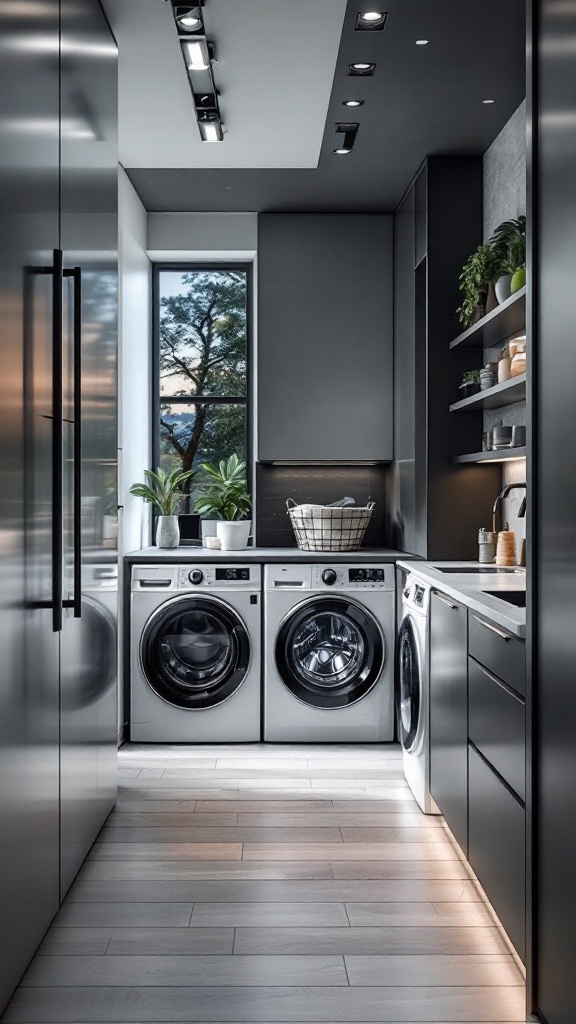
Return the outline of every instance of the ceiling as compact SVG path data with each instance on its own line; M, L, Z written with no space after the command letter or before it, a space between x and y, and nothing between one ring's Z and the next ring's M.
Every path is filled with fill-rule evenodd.
M426 154L475 154L484 153L523 98L525 91L525 0L380 0L378 4L341 0L206 0L205 17L210 36L217 42L216 82L222 88L221 105L228 132L222 144L201 144L169 4L158 0L103 0L120 44L121 159L146 208L155 211L289 212L306 211L383 212L393 210ZM335 122L356 120L360 126L352 154L336 156ZM369 8L389 11L384 32L354 32L357 12ZM348 78L348 63L360 60L377 62L373 78ZM341 105L344 98L363 98L364 106L351 111ZM416 39L429 39L428 45L416 46Z
M208 0L203 14L208 37L216 46L215 78L219 92L219 103L227 133L223 144L203 144L196 124L192 97L176 31L171 4L162 0L104 0L104 6L119 44L119 78L120 161L127 168L310 168L318 165L347 0Z

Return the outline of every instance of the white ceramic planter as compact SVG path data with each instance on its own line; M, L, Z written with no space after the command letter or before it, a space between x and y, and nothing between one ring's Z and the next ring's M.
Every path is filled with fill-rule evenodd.
M178 519L177 515L171 516L159 516L157 520L156 531L156 543L159 548L173 549L178 547L180 538Z
M220 540L222 550L242 550L247 547L251 526L251 521L217 521L217 536Z
M507 274L498 279L495 284L495 290L498 303L500 304L510 297L511 293L511 288L512 274Z

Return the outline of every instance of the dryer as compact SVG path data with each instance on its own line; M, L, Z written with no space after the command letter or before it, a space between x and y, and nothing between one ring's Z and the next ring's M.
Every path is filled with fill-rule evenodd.
M131 580L131 620L130 739L135 742L226 743L259 741L261 733L260 672L262 567L251 564L180 565L156 563L152 565L133 565Z
M394 656L395 590L394 565L334 564L266 565L264 580L265 657L264 666L264 740L280 742L385 742L394 739L393 690Z
M412 792L422 811L428 814L440 813L430 792L429 644L430 587L412 574L408 574L402 596L402 616L398 641L398 674L397 709L398 733L402 748L404 774Z

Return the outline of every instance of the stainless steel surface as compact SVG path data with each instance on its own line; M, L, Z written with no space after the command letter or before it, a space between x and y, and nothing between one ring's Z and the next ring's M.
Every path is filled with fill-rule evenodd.
M525 570L508 567L485 566L483 565L478 567L469 567L465 569L461 567L439 567L438 571L444 574L450 574L462 575L463 573L470 574L486 574L513 573L525 575Z
M106 609L93 591L95 557L110 550L104 548L104 516L116 510L117 443L116 412L117 316L117 108L116 48L99 4L86 0L63 0L61 7L63 47L61 86L62 119L61 168L61 244L66 271L80 270L64 279L64 597L69 607L65 608L62 635L61 729L61 890L65 894L114 802L116 782L117 680L103 646L105 636L114 660L115 640L110 622L110 601L114 592L108 593ZM74 614L79 578L82 583L79 618ZM82 285L79 311L78 276ZM78 437L79 413L83 432Z
M0 462L0 943L0 1011L58 909L58 636L52 632L52 519L51 515L52 381L52 252L58 241L58 5L57 0L22 0L17 4L1 1L0 6L0 319L0 344L3 396L0 411L2 454Z

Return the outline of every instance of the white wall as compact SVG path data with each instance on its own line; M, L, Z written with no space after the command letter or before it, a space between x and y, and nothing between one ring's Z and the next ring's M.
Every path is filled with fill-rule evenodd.
M151 355L151 263L146 253L147 237L147 214L124 170L119 169L119 281L120 391L119 428L120 466L119 503L123 508L121 538L121 554L149 544L150 507L128 493L131 484L142 479L144 470L150 468L151 446L151 381L150 377Z
M256 213L149 213L148 218L148 254L152 260L218 258L219 254L244 259L253 259L257 250L258 232L258 219Z

